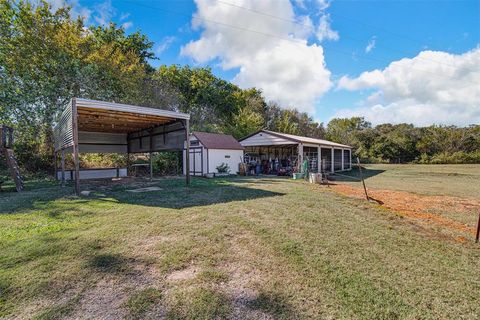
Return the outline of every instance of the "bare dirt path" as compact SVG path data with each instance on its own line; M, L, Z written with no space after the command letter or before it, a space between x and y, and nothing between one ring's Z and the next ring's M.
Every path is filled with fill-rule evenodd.
M476 228L472 223L464 222L475 219L468 219L467 215L471 215L476 212L480 212L480 200L469 198L464 198L449 196L439 196L421 195L408 192L369 188L368 193L370 197L384 207L393 211L397 214L410 218L421 220L429 224L461 232L470 235L475 235ZM344 184L333 184L331 186L334 191L347 196L358 198L365 198L364 189ZM458 220L444 216L439 212L447 212L454 213L458 216ZM466 241L466 237L458 237L457 240L462 241Z

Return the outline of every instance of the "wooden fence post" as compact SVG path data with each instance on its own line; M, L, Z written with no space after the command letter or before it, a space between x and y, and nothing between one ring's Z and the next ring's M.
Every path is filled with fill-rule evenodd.
M357 156L357 162L359 170L359 171L363 186L367 202L369 199L370 201L370 199L367 192L366 186L364 180L361 166L359 158Z
M477 225L476 237L475 242L477 243L479 242L480 232L480 210L479 213L479 217Z

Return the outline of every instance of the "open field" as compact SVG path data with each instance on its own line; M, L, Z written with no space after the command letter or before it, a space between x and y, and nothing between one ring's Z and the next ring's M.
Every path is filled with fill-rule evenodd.
M463 242L470 241L475 234L480 208L480 165L367 165L363 170L369 197L382 204L382 207L387 208L402 216L414 219L416 223L430 227L438 227L437 233L453 236L459 241ZM365 198L365 194L361 183L359 170L357 168L347 173L337 174L333 177L335 185L331 186L334 190L342 194L359 198Z
M428 165L406 164L393 165L391 164L371 164L365 166L367 170L364 173L367 178L367 187L372 188L404 191L428 195L452 196L463 197L480 198L480 165L476 164L466 165ZM346 178L336 179L359 187L361 182L357 180L350 180ZM347 174L355 177L359 177L358 170L352 170L352 172Z
M29 184L26 193L0 193L0 318L74 319L79 318L129 319L244 318L409 319L477 319L480 315L478 300L480 293L480 247L471 241L462 243L455 240L456 234L444 232L442 226L418 223L416 219L397 214L379 205L341 194L333 187L316 186L283 178L233 178L209 180L194 179L192 188L186 189L180 179L161 180L143 184L159 186L163 191L132 194L124 190L130 186L120 185L110 188L94 187L98 191L87 197L77 198L70 196L71 188L62 188L47 182ZM368 179L367 184L394 183L401 170L388 174L388 170ZM416 184L419 194L428 187ZM466 186L464 196L474 197ZM479 174L465 169L464 174ZM408 176L413 168L402 174Z

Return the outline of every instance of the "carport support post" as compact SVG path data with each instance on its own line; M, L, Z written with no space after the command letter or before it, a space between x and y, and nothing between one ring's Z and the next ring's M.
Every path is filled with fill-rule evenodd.
M73 140L73 156L74 160L75 182L75 191L76 195L80 195L80 184L79 169L80 171L79 164L79 154L78 131L78 115L76 103L76 99L72 98L72 118Z
M185 142L186 146L185 163L186 185L189 186L190 184L190 144L189 121L187 118L185 121Z
M65 185L65 151L63 148L61 151L61 177L62 187L66 186Z
M57 168L57 164L58 160L57 158L58 154L57 156L57 151L54 151L54 178L57 182L58 181Z
M153 180L153 161L152 157L153 143L153 132L154 131L150 130L149 135L149 150L150 148L149 157L150 180ZM165 138L165 134L164 132L164 136Z
M333 146L331 149L331 172L334 173L335 169L334 171L335 165L334 150Z
M149 155L149 160L150 176L150 180L153 180L153 165L152 152L150 152Z
M341 170L344 171L344 150L342 147L341 152L341 158L342 156L341 161Z

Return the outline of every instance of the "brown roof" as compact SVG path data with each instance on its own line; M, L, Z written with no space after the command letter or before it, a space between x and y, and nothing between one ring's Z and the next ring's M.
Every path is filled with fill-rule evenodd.
M213 133L201 132L193 132L193 135L201 142L203 146L209 149L221 149L240 150L244 150L244 148L233 136L229 135Z

